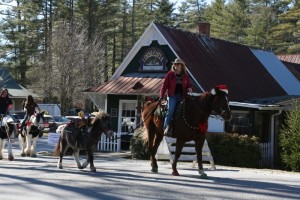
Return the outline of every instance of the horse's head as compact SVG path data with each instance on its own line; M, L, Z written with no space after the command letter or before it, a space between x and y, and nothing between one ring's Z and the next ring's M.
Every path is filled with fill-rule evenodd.
M108 138L112 138L113 134L113 130L112 129L110 117L107 113L98 111L100 112L94 112L93 114L95 117L91 123L92 126L97 126L97 128L98 128L105 133Z
M226 85L218 85L210 91L211 97L212 95L212 100L211 104L212 106L212 110L219 115L225 120L230 120L231 118L231 112L229 107L228 94L228 90Z

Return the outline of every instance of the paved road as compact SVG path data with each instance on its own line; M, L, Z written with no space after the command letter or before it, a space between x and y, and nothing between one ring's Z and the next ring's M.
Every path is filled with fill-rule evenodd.
M196 169L191 167L191 163L179 163L178 169L181 176L177 177L171 176L171 167L169 162L163 161L159 161L159 174L150 173L149 161L138 161L130 159L122 158L118 154L110 153L97 153L95 164L98 172L92 173L88 169L80 170L76 168L74 160L68 155L64 161L64 169L60 170L56 168L57 158L48 155L44 152L52 151L53 146L47 144L46 138L42 138L38 144L38 149L40 153L37 158L23 158L19 156L19 151L16 143L14 146L15 161L8 161L6 158L0 161L0 200L13 199L31 200L34 199L50 200L55 199L105 199L109 200L144 199L237 199L253 199L257 200L270 199L300 199L300 173L295 173L270 170L263 170L227 167L217 165L217 171L205 170L209 177L207 180L199 179Z

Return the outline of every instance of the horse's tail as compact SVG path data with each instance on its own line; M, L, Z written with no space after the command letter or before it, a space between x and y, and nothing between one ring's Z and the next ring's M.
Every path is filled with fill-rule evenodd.
M55 147L54 149L53 156L57 157L60 156L60 148L61 150L60 146L62 139L62 134L60 134L58 142Z

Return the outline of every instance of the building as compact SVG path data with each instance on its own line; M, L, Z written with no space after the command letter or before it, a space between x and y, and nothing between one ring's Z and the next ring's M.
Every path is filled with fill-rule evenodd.
M169 70L175 58L180 58L185 61L188 72L192 80L195 90L200 92L207 91L219 84L226 84L229 89L230 104L233 111L233 119L225 127L225 131L243 133L260 137L263 145L267 146L266 156L268 160L273 161L276 155L275 150L277 143L277 137L282 121L284 110L291 107L294 98L299 98L300 92L300 82L290 70L270 51L266 51L214 38L209 36L210 25L206 23L200 24L196 33L173 28L155 23L151 23L127 55L109 82L87 89L83 92L90 97L97 107L110 113L113 119L113 125L117 131L127 137L127 131L138 126L142 123L140 118L141 108L146 97L158 97L164 75Z
M11 112L24 110L23 109L22 106L22 102L25 100L28 95L32 95L35 98L39 98L37 95L31 92L16 82L13 78L9 72L9 71L4 68L0 68L0 87L3 88L7 88L9 92L9 96L12 100L13 102L13 106L11 110L10 109Z

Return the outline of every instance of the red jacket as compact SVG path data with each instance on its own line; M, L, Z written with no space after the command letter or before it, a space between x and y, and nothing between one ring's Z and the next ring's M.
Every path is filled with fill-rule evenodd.
M168 96L174 96L175 89L176 85L176 75L174 71L169 71L166 75L164 79L164 81L162 87L160 91L160 97L164 97L165 94L168 89ZM183 95L184 97L187 92L188 88L192 88L192 86L188 75L187 74L183 74L182 81L183 91Z

